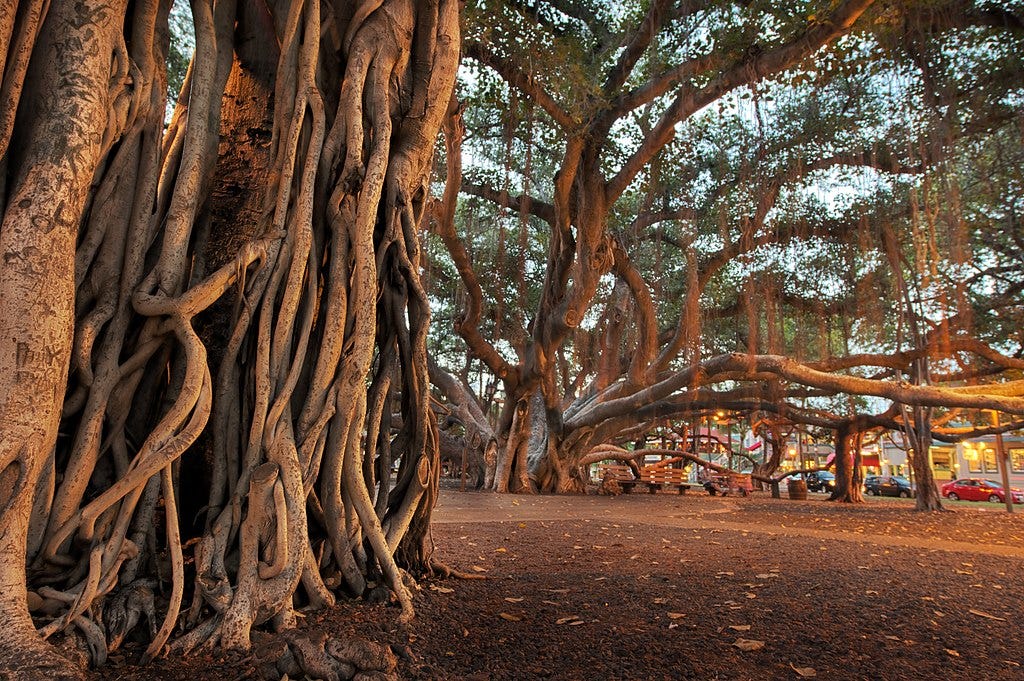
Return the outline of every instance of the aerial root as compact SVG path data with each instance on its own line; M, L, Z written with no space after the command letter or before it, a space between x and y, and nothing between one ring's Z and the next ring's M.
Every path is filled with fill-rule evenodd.
M290 678L315 678L327 681L341 681L349 679L391 681L397 680L397 657L389 647L360 638L330 639L322 632L295 632L268 645L257 645L257 650L259 678L269 681L277 681L284 675Z
M467 580L485 580L489 578L485 575L465 572L453 568L442 562L432 558L430 562L430 569L433 574L443 579L452 578Z

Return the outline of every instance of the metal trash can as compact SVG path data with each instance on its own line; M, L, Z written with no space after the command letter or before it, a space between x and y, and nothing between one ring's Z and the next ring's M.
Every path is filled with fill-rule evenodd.
M792 500L807 500L807 486L806 481L795 479L788 481L788 487L787 485L789 498Z

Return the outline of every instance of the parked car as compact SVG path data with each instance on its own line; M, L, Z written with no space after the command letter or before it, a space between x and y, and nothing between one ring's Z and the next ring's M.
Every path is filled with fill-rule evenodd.
M835 475L828 471L816 471L808 473L806 478L808 490L814 492L820 492L831 493L835 487Z
M908 479L900 476L869 476L864 482L865 492L877 496L888 496L908 498L915 496L915 489Z
M952 500L962 499L972 501L985 501L1005 503L1005 494L1001 484L989 480L972 478L954 480L942 486L941 491L942 495ZM1011 497L1014 503L1024 503L1024 491L1011 487Z

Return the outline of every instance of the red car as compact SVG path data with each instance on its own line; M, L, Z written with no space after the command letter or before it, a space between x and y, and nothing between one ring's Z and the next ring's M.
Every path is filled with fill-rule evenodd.
M1005 502L1003 487L1000 484L989 480L972 478L955 480L942 486L941 491L942 496L955 500L959 499L975 501ZM1024 491L1015 488L1011 488L1013 503L1024 503Z

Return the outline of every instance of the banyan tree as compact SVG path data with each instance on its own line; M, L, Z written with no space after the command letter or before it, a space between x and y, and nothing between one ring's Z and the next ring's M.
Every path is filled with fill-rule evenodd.
M419 225L424 213L435 142L454 84L460 49L459 8L455 0L191 2L195 49L173 116L165 123L169 0L18 0L0 5L0 522L0 644L6 674L72 674L44 639L75 634L86 641L96 664L148 619L148 657L213 645L246 649L253 626L289 627L298 608L323 608L339 596L365 596L374 584L397 599L404 618L413 615L407 577L430 569L429 520L437 485L437 436L428 413L426 335L430 309L419 278ZM333 648L341 664L345 645Z
M925 478L933 423L976 419L979 408L1022 414L1020 344L1013 326L1020 319L1019 202L1012 187L1019 179L1022 18L1017 7L968 2L622 3L481 1L467 5L466 81L446 129L448 193L433 222L432 285L449 292L450 307L440 310L464 342L462 354L448 337L434 343L439 365L460 381L437 380L478 464L496 448L487 483L497 491L581 491L591 462L609 456L632 458L645 433L670 421L695 424L719 410L832 432L848 453L864 429L901 429L919 453L921 508L935 508L939 498ZM467 409L472 385L489 411ZM511 29L494 31L495 14Z

